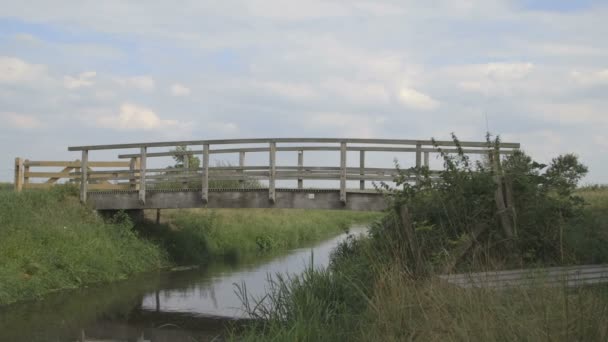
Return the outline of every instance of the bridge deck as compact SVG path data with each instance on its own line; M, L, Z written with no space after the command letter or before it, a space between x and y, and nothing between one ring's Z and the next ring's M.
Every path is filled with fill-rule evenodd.
M359 211L380 211L386 209L386 202L382 195L374 190L357 190L347 191L348 201L344 202L340 200L340 189L276 189L276 198L274 202L268 200L268 189L263 187L258 189L209 189L208 200L205 204L202 199L202 191L198 189L147 190L145 203L139 200L139 192L135 190L107 191L89 192L88 203L98 210L135 209L143 209L196 208L204 207L209 208L289 208L312 209L348 210Z

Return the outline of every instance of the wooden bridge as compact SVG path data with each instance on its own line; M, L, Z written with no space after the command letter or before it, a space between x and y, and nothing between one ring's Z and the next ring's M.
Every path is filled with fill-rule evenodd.
M65 178L80 184L80 199L98 210L186 208L206 207L211 208L282 208L376 210L384 210L385 202L381 193L365 185L370 182L392 182L398 174L395 167L374 167L365 161L370 155L391 162L397 158L409 155L413 163L402 168L429 166L430 157L439 153L457 153L458 149L453 141L374 139L298 138L277 138L270 139L210 140L178 141L69 147L68 151L81 151L81 159L75 162L16 161L15 184L18 189L44 186L31 182L34 177L47 177L46 183L56 183L58 179ZM463 153L481 155L498 152L486 142L459 142ZM304 164L304 152L329 152L325 159L327 166ZM238 165L210 165L210 155L238 155ZM90 158L91 153L99 151L114 152L121 161L94 162ZM163 158L177 157L183 161L175 166L149 167ZM511 154L521 146L517 143L501 143L498 154ZM65 168L59 172L32 172L31 167L59 166ZM277 165L277 154L293 156L294 162L287 165ZM250 156L260 159L261 154L264 158L264 164L253 165L246 163ZM337 183L335 187L314 187L318 182L328 180ZM347 167L347 156L355 156L358 167ZM93 170L101 167L114 169ZM354 182L359 186L347 187ZM201 156L195 160L189 156ZM439 172L431 170L431 175ZM277 182L285 184L277 187Z

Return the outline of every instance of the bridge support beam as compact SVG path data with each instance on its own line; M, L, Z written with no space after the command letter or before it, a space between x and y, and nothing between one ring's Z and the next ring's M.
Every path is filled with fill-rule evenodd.
M81 173L80 196L80 200L82 203L86 203L87 199L88 183L88 150L82 150L81 167Z
M360 175L363 176L365 175L365 152L366 151L362 150L360 152L359 162L360 160ZM360 190L364 190L365 188L365 181L366 180L362 179L360 181Z
M346 159L347 157L346 142L341 142L340 151L340 200L344 205L346 202Z
M302 173L303 171L303 160L304 160L303 156L304 152L303 150L299 150L298 153L298 172ZM298 189L302 189L303 187L303 180L302 178L298 178Z
M202 201L205 206L208 203L209 185L209 144L205 144L203 148L202 172Z
M143 204L145 204L146 198L146 174L147 158L146 153L147 155L147 148L145 147L141 147L140 156L140 178L139 197L139 201Z
M269 151L269 162L270 166L269 169L269 201L274 204L276 199L275 194L275 190L276 168L276 142L270 142Z

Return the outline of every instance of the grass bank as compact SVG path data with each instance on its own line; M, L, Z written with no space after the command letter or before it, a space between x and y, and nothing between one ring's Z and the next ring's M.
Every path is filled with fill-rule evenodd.
M261 322L232 336L233 340L256 341L334 341L338 340L361 341L395 341L412 340L435 341L540 341L607 341L608 335L608 286L604 285L578 288L552 287L516 288L505 290L483 289L466 289L450 286L433 276L416 279L401 262L387 256L387 249L378 248L373 231L382 227L374 226L370 236L344 243L334 252L329 270L309 270L300 276L292 278L276 277L269 284L270 292L265 305L257 306L255 299L247 303L252 314ZM587 223L599 222L604 225L592 227L604 238L600 241L605 251L608 231L604 219L608 212L608 187L577 189L577 194L585 198ZM570 230L575 230L580 222L571 222ZM567 244L577 244L570 236ZM580 251L584 256L590 253Z
M176 263L192 263L203 262L210 259L224 259L237 260L244 255L267 253L290 249L327 238L345 230L353 224L366 224L380 217L381 213L367 212L279 209L184 209L180 210L162 210L161 225L143 227L142 233L164 245ZM145 214L151 218L156 211Z
M295 210L206 210L202 209L163 211L163 222L158 226L147 221L135 227L125 214L120 214L111 219L104 220L93 211L79 203L77 189L60 185L48 191L25 191L20 194L13 193L11 184L0 184L0 266L0 305L27 299L37 298L46 293L62 289L74 288L97 282L107 282L126 278L136 273L156 269L172 263L179 264L205 263L213 259L228 259L234 261L245 255L273 253L323 239L344 230L351 224L368 222L378 217L379 213L339 212Z
M48 191L26 191L20 194L9 191L0 191L0 305L20 300L36 298L46 293L61 289L80 287L89 283L112 281L125 278L139 272L156 269L167 262L165 253L156 245L137 236L130 221L126 219L119 219L111 223L105 222L92 211L80 204L72 188L60 186Z
M427 167L400 170L396 188L384 187L390 200L386 216L371 227L369 237L348 240L335 250L328 270L310 270L294 278L278 276L269 281L270 292L264 300L246 299L246 289L240 289L250 315L259 319L249 329L234 335L234 339L257 341L400 341L404 340L457 341L510 341L514 340L587 341L608 341L608 288L605 284L582 288L549 287L541 282L533 287L519 287L508 289L466 289L446 284L437 275L447 273L608 262L608 189L604 186L577 188L577 183L588 172L575 155L564 155L553 159L549 165L535 162L521 151L498 161L491 154L486 161L473 162L461 151L456 155L442 154L445 169L439 174L440 182L431 179ZM415 176L418 181L414 184L407 181L407 176ZM454 137L455 147L459 149L459 141Z

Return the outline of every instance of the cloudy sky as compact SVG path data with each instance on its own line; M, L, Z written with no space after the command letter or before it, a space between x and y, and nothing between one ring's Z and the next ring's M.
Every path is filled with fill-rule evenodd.
M2 1L0 8L0 158L0 180L10 180L14 156L36 159L77 159L77 155L67 152L67 146L76 145L167 140L260 137L361 137L414 139L447 138L452 131L464 140L482 140L487 129L510 141L521 142L524 149L542 162L560 153L576 152L592 170L585 182L608 182L608 1L537 0L323 1L260 0L256 1L46 1Z

